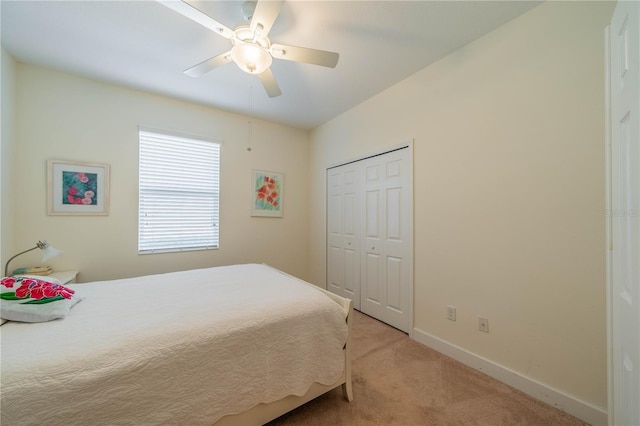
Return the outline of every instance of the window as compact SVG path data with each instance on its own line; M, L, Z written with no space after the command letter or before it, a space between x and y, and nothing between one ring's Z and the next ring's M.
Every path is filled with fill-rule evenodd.
M138 250L139 254L176 251L214 249L219 247L219 191L220 143L148 131L140 129L139 136L139 227Z

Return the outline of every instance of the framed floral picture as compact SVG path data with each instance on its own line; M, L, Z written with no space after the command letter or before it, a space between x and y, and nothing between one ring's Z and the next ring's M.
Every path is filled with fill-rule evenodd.
M109 215L109 165L105 164L80 162L60 160L48 160L47 164L48 172L48 215Z
M283 212L284 176L278 173L254 170L252 172L252 216L271 217L283 217Z

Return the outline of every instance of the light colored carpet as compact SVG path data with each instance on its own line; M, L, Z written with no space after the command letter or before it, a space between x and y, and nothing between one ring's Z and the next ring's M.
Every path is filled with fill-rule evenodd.
M269 426L284 425L485 425L489 426L536 425L587 425L581 421L555 408L538 401L490 377L410 339L407 335L374 319L356 311L354 317L352 340L352 367L354 400L349 403L343 398L342 391L338 388L271 422Z

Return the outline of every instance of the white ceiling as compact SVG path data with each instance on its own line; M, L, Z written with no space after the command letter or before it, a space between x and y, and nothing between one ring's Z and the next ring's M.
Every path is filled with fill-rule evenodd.
M311 129L327 121L539 4L531 1L286 1L269 35L272 42L339 52L341 57L335 69L278 60L271 67L283 94L275 98L268 98L257 77L244 73L233 62L196 79L184 75L183 70L230 49L230 41L199 25L155 1L23 1L1 0L1 44L16 60L217 107L229 111L243 113L304 129ZM243 0L227 1L189 1L194 6L230 28L244 22L240 10Z

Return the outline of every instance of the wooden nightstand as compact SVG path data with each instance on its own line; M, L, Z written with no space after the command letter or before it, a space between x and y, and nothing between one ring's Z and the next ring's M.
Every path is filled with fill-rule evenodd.
M57 279L63 285L76 283L76 279L77 275L80 272L76 271L57 271L52 273L47 277L52 277Z

